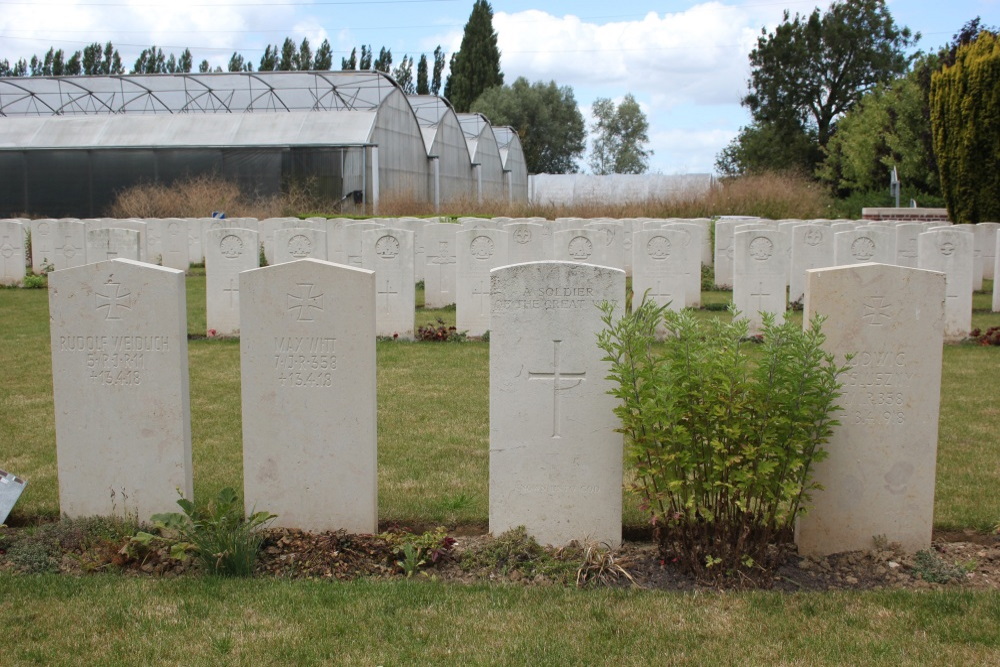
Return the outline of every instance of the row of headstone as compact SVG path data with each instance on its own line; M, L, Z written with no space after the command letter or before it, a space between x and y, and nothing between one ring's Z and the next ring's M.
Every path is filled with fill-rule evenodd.
M278 514L276 525L311 530L375 531L377 526L377 435L375 371L376 272L310 259L239 272L245 504ZM595 340L603 325L598 304L609 301L620 314L625 304L625 273L621 269L569 262L537 262L498 267L490 271L490 529L494 534L522 525L543 544L596 541L616 546L621 540L622 436L618 434L608 369ZM119 259L53 272L50 277L51 339L61 513L70 516L118 514L143 518L175 508L177 490L192 498L191 445L184 278L179 270ZM915 550L930 547L945 293L944 274L905 267L869 264L808 271L806 312L826 315L827 349L850 366L845 376L840 424L815 475L825 489L813 494L814 509L799 523L796 537L802 554L869 548L874 535Z
M772 313L780 323L787 306L787 300L800 301L804 295L803 279L809 269L873 262L899 265L896 242L899 237L891 228L876 225L844 231L835 231L836 225L793 224L789 230L758 223L734 226L730 244L734 257L734 269L732 281L734 306L748 318L752 332L759 331L762 322L761 313ZM974 230L969 226L934 226L915 235L917 247L912 264L917 267L941 272L947 275L948 294L945 323L945 335L950 341L964 338L971 328L974 261Z

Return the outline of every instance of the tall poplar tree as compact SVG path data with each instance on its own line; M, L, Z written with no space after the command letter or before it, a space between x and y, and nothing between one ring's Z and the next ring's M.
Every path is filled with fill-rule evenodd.
M487 0L476 0L469 19L465 26L460 49L452 58L451 69L445 88L445 95L458 112L468 112L473 102L485 91L494 87L503 85L503 74L500 68L500 52L498 46L498 38L492 24L493 12L491 5Z

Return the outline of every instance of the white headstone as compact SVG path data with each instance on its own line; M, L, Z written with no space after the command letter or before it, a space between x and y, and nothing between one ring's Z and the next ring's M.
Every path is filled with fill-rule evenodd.
M183 271L119 259L49 273L50 320L60 512L71 517L101 515L136 516L145 522L155 513L177 511L178 489L190 500L193 495L187 345L186 295Z
M804 299L806 271L810 269L825 268L833 266L834 242L834 235L827 225L807 224L798 224L791 226L790 230L791 246L791 268L789 272L789 301L800 301Z
M944 273L946 277L946 296L944 322L944 338L951 341L960 340L968 334L971 328L973 280L973 234L954 228L941 228L920 234L918 239L919 257L919 268Z
M714 281L716 286L722 288L731 288L733 284L734 254L733 237L735 226L739 223L734 220L716 220L714 226L715 237L714 242L715 247L714 258Z
M660 305L670 304L670 309L679 310L687 306L687 292L690 274L698 270L700 266L699 257L686 245L691 240L684 230L667 227L663 229L650 229L633 232L633 276L632 285L634 307L645 297Z
M623 270L565 262L540 262L501 267L492 271L492 305L490 353L490 531L495 535L522 525L542 544L563 545L573 540L603 542L615 547L621 542L622 436L616 432L615 400L609 393L608 366L596 344L596 333L603 328L598 304L604 301L616 302L619 317L625 304L625 275Z
M344 249L345 265L352 266L359 268L363 265L363 233L368 230L384 228L383 224L379 222L356 222L342 226L342 234Z
M166 267L187 271L190 264L190 239L188 231L188 221L183 219L171 218L158 221L160 229L160 244L161 264Z
M425 266L425 308L440 308L456 302L457 255L454 235L462 228L458 225L446 223L429 224L424 228L426 265Z
M490 270L507 264L509 237L508 233L487 227L480 227L461 231L456 234L457 262L456 297L456 328L473 336L481 336L490 328Z
M375 273L313 259L308 259L244 272L240 275L242 399L245 501L247 510L266 510L278 515L275 525L313 531L343 530L369 534L377 529L375 329Z
M840 266L871 262L876 263L893 264L896 258L895 239L895 233L891 233L883 228L871 227L860 227L852 230L841 232L835 232L834 259L835 265Z
M25 226L18 222L4 220L0 222L0 285L11 285L19 283L25 278L26 259L25 254Z
M206 231L204 245L206 253L206 324L209 335L228 336L239 334L240 318L240 292L239 273L259 267L258 233L251 230L235 227L223 227Z
M546 248L545 242L546 238L544 234L545 227L539 223L515 222L502 227L509 235L508 259L510 263L523 263L548 259L551 250ZM551 243L551 233L547 238Z
M57 242L56 220L50 219L37 219L29 221L29 227L31 238L31 269L33 273L40 274L47 270L49 266L54 266L55 249ZM84 245L80 243L80 254L85 255Z
M603 250L604 265L625 269L626 265L624 245L625 234L623 226L620 221L615 221L608 219L598 219L586 223L584 228L600 230L605 236L605 246Z
M590 228L573 228L556 231L553 235L553 258L557 261L568 261L620 268L624 268L623 260L616 264L617 259L609 249L606 233L602 230Z
M326 232L317 228L284 227L274 230L273 235L273 260L270 264L280 264L307 258L327 260L327 245Z
M381 228L368 230L363 233L363 268L375 271L376 293L375 315L376 321L376 335L413 339L415 306L415 278L414 271L413 232L401 229Z
M99 228L86 231L86 250L88 263L94 263L119 258L138 261L140 253L140 233L133 230L122 228Z
M983 278L992 280L995 276L994 268L995 262L995 252L997 232L1000 227L1000 223L994 222L982 222L975 225L976 243L977 247L981 250L983 265Z
M93 231L103 229L124 229L133 231L137 233L138 260L156 264L157 258L150 255L148 251L148 223L139 220L131 219L96 218L97 219L88 219L84 221L86 231L88 234ZM103 256L91 259L88 253L88 262L103 261ZM132 258L125 255L119 255L128 258Z
M683 245L679 246L675 243L674 247L691 257L685 258L683 275L685 282L685 305L694 308L699 308L701 304L701 269L703 253L703 247L707 242L707 228L701 224L683 221L684 222L670 222L662 225L661 230L671 229L680 231L684 239Z
M785 252L786 240L784 234L776 230L762 229L758 230L739 231L734 234L734 268L733 305L749 321L751 334L758 332L762 324L761 312L774 313L776 323L783 323L786 309Z
M899 223L894 228L896 239L896 259L894 263L900 266L904 266L914 268L918 267L918 248L917 239L919 235L924 232L924 226L918 223Z
M820 555L873 548L875 537L899 543L910 552L931 547L941 377L945 276L935 272L878 264L867 264L809 271L805 309L805 322L817 313L827 318L821 327L826 337L824 348L835 355L836 362L850 367L842 379L841 411L835 416L840 422L826 448L830 456L815 465L814 478L824 489L812 492L812 509L797 523L796 542L801 555Z
M67 220L44 221L40 228L47 222L51 223L50 233L53 245L51 260L42 264L41 271L47 266L57 270L81 266L87 263L86 232L86 226L79 221ZM32 239L34 255L34 234Z

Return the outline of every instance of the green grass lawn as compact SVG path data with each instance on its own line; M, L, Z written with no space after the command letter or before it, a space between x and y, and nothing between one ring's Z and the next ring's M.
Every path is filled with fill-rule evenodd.
M764 593L698 595L489 586L447 586L431 582L314 582L133 579L119 576L69 577L4 575L0 577L0 621L4 628L4 664L75 664L84 653L100 664L262 664L464 662L468 663L761 664L984 664L998 661L1000 599L996 594L964 592L884 592L787 595ZM378 343L379 520L406 524L486 527L488 515L488 342L406 343ZM59 516L46 291L5 289L0 290L0 467L30 480L12 519L21 522ZM1000 367L1000 348L950 344L945 348L935 511L935 528L990 530L1000 522L1000 436L994 374ZM225 486L242 487L239 342L198 338L189 342L195 495L203 500ZM188 278L189 332L205 334L203 274ZM974 327L1000 326L1000 315L989 313L989 293L975 296ZM417 310L415 323L454 322L454 310ZM633 499L626 496L625 524L636 529L646 524ZM705 303L726 303L728 292L708 292ZM700 311L703 317L729 317L725 311Z

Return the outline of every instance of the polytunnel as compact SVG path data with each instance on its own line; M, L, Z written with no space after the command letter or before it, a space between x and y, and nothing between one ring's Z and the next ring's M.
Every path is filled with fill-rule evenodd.
M465 136L474 171L474 180L478 201L498 201L504 198L504 178L499 149L492 127L486 117L477 113L463 113L457 115Z
M379 72L328 71L320 72L264 72L0 78L0 200L4 215L21 214L86 217L102 214L119 190L145 182L169 183L187 177L211 173L239 183L243 189L264 195L275 194L299 182L334 203L343 203L345 211L376 212L380 196L428 202L428 159L417 118L403 92L390 77Z
M436 203L459 202L473 199L475 194L471 161L465 135L455 112L446 99L431 95L413 95L408 98L420 125L430 163L429 185L431 200Z
M513 128L501 126L493 128L501 159L503 170L504 188L510 202L526 202L528 198L528 174L526 160L519 136Z

